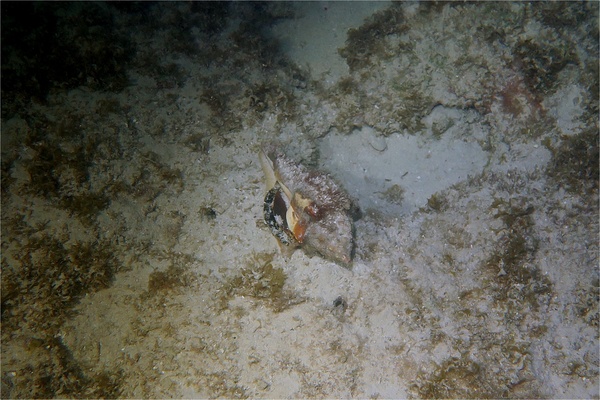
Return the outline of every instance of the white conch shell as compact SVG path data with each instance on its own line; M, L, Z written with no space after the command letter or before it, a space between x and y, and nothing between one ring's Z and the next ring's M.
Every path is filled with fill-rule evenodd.
M281 195L285 204L285 227L272 222L277 219L281 219L282 215L267 214L275 209L273 205L265 204L265 220L280 243L290 237L294 240L294 248L301 245L309 252L316 252L327 258L346 265L350 263L354 246L352 212L357 210L347 193L326 174L316 171L310 171L301 165L290 160L283 154L274 150L266 151L261 149L259 157L265 176L267 187L266 200L274 201L276 195ZM285 230L286 237L281 230Z

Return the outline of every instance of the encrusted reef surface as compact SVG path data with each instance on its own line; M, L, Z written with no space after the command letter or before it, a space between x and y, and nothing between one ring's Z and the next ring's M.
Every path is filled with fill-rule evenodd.
M1 398L93 397L98 398L310 398L599 398L599 349L598 192L598 2L299 2L29 3L2 4L1 294L2 298ZM265 175L257 159L265 143L275 143L270 203L275 211L265 220ZM282 255L272 234L275 226L294 245L304 250ZM334 238L342 240L337 253L326 250ZM337 229L310 231L321 224ZM359 205L360 219L351 218Z

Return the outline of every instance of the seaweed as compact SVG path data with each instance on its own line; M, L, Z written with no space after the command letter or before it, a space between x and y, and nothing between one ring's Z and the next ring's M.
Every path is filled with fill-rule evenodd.
M227 305L228 301L233 297L240 296L248 296L262 301L273 309L274 312L281 312L293 305L300 303L305 300L295 297L292 293L285 290L284 287L287 276L283 270L272 265L272 261L274 257L274 253L254 253L251 258L247 261L247 266L241 269L240 273L231 279L223 286L222 291L223 294L220 300L224 309Z
M525 82L530 89L538 94L544 94L552 91L555 87L558 75L567 64L572 64L577 65L578 59L574 50L565 43L560 47L556 45L552 46L545 43L538 43L531 39L521 39L515 46L513 50L516 65L520 67L524 75Z
M188 271L183 267L172 264L164 271L155 270L150 274L148 282L148 294L155 295L158 293L177 290L178 288L187 287L190 283L190 276Z
M3 251L2 266L2 331L3 343L11 339L11 346L20 346L29 357L26 367L18 375L3 374L2 397L31 398L76 397L113 397L119 395L122 378L121 373L104 371L92 376L86 374L83 367L77 363L68 347L63 343L59 330L65 319L71 315L74 307L82 297L89 293L106 288L111 284L118 269L114 250L105 241L76 241L69 246L65 245L66 240L60 240L45 232L47 221L31 227L21 217L9 229L14 236L22 239L15 242L8 253Z
M292 118L295 114L295 95L286 88L278 84L270 83L259 83L261 84L256 84L246 89L245 95L249 100L249 107L259 114L262 114L267 111L278 111L278 118Z
M2 221L2 244L5 245L12 241L19 241L20 236L29 236L36 232L36 229L27 222L28 216L25 212L17 211L9 215L11 216L6 215L3 208Z
M59 207L69 210L70 212L78 217L84 225L89 226L91 225L98 213L107 208L110 204L110 200L106 195L99 193L86 192L78 195L66 195L62 197L59 203Z
M584 2L534 2L530 4L534 16L540 19L543 24L554 29L573 28L581 25L589 18L595 16L597 19L597 3L594 8L592 1L588 4ZM593 11L595 7L595 13Z
M210 87L205 89L200 96L200 100L210 108L212 114L208 121L210 126L214 128L220 132L230 130L234 130L241 127L241 117L232 106L232 102L231 99L235 93L238 88L222 88Z
M416 84L405 76L398 76L392 80L391 84L374 93L359 88L350 78L342 79L330 90L323 94L332 102L336 104L339 110L333 125L341 132L350 132L365 125L374 127L377 131L386 136L405 129L411 132L417 132L425 127L423 118L431 109L436 104L429 95L423 93L422 89ZM382 97L401 100L384 102L380 101ZM373 76L366 76L364 80L373 78Z
M30 128L24 140L25 147L30 149L32 156L22 162L29 176L29 184L23 187L23 191L28 194L32 194L48 200L61 200L68 192L64 186L65 182L79 189L85 190L89 179L89 170L98 144L96 139L85 140L81 124L82 118L78 113L67 113L57 121L53 121L44 116L38 115L30 116L28 123Z
M539 240L534 234L534 224L532 216L534 210L534 206L521 207L513 206L509 201L508 205L501 201L491 206L504 208L494 216L503 220L505 227L501 231L498 246L487 259L484 263L484 267L490 271L490 279L493 283L494 298L498 304L505 304L510 300L516 301L523 307L528 306L535 311L539 309L540 304L548 301L553 289L553 283L539 269L533 262L539 246ZM511 311L518 315L519 311L512 305Z
M184 184L183 177L183 172L178 168L172 168L160 161L160 157L156 152L148 151L141 156L147 161L149 161L149 165L158 179L158 183L152 186L155 186L162 190L168 186L179 191L183 189ZM149 184L149 181L151 177L150 172L150 168L145 168L142 172L140 181L143 181Z
M556 148L552 146L546 141L546 145L552 153L552 159L547 168L547 173L553 181L570 192L579 194L584 197L595 194L598 191L600 171L599 164L599 134L596 126L576 135L564 138L561 144Z
M394 184L384 191L380 193L380 197L389 202L390 203L398 205L402 204L404 199L405 189L398 184Z
M3 388L2 392L3 398L54 398L58 397L81 398L117 398L121 393L121 387L123 379L123 374L121 370L113 371L103 371L94 375L87 375L84 367L75 360L71 351L64 343L60 336L41 338L33 338L26 344L25 349L29 354L35 354L42 360L36 365L30 363L24 370L22 375L3 374Z
M103 193L93 192L89 189L89 171L97 145L95 140L84 141L81 126L81 116L74 114L68 114L56 122L50 122L44 117L38 118L34 116L30 122L31 128L25 140L26 145L34 151L34 155L29 159L22 162L29 176L29 184L22 187L22 191L28 194L32 194L51 201L60 208L65 209L80 218L83 223L89 226L97 214L109 205L109 200Z
M576 315L582 319L587 324L596 328L600 325L600 312L599 308L600 304L600 282L597 277L590 282L588 286L580 289L576 292L577 300L575 304Z
M205 103L211 110L214 114L218 115L224 113L227 109L228 99L223 92L217 90L212 88L206 88L202 93L199 98L199 100Z
M216 219L217 215L217 213L213 207L208 206L204 206L199 209L198 214L199 215L201 220L206 221L212 221Z
M10 264L3 258L2 291L2 311L3 333L11 332L23 325L28 325L38 331L51 331L60 325L71 309L84 294L109 287L118 268L113 251L106 242L82 242L78 241L67 247L60 240L46 233L32 235L26 243L19 245L12 255L16 261ZM29 313L28 318L23 318L23 313Z
M193 151L198 152L202 154L208 154L210 147L210 137L204 133L195 134L191 135L185 140L184 144Z
M0 174L1 179L0 188L1 193L4 195L8 193L12 184L17 180L12 175L12 170L14 165L14 161L18 158L16 154L4 154L3 152L0 162Z
M443 340L451 340L454 346L460 348L460 355L448 357L431 369L424 369L419 371L411 389L416 392L419 398L540 398L539 383L527 373L531 363L530 359L531 355L529 341L519 341L513 337L500 335L483 330L472 338L475 343L465 342L456 338L449 338L445 334L441 335ZM504 365L502 373L498 373L497 365Z
M427 203L427 207L431 210L435 211L436 212L441 212L447 209L448 207L448 202L444 196L442 194L438 193L434 193L428 198Z
M425 378L422 384L416 384L412 387L417 390L420 398L455 398L459 397L466 398L474 397L483 398L497 398L506 397L507 393L500 391L496 391L489 387L490 383L483 373L481 365L465 356L446 359L441 365L435 367L435 371Z
M391 35L398 35L404 33L409 29L407 24L404 23L404 16L401 8L393 6L385 10L378 12L371 16L363 25L358 28L353 28L348 31L348 36L345 47L338 50L341 57L345 58L351 72L367 68L377 59L385 59L391 56L386 49L384 38Z
M64 155L62 150L55 144L47 142L41 142L35 146L37 153L36 157L26 163L26 168L30 178L30 183L26 188L27 192L46 198L54 198L59 196L60 192L60 181L55 168L64 163Z

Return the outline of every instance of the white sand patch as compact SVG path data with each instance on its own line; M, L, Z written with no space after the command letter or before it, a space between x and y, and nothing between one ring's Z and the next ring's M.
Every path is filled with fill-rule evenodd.
M324 167L340 180L358 200L363 211L372 208L389 215L403 215L414 211L421 207L426 206L428 198L433 194L482 171L487 161L487 155L476 142L469 142L447 136L435 141L425 141L418 136L403 134L395 134L385 138L377 136L373 130L367 127L350 135L332 134L323 139L320 150ZM399 185L404 191L404 199L401 203L386 201L385 191L394 185Z
M579 85L570 85L561 88L552 96L549 97L545 103L550 115L556 118L557 124L564 135L571 135L577 133L584 124L579 119L584 111L587 94Z

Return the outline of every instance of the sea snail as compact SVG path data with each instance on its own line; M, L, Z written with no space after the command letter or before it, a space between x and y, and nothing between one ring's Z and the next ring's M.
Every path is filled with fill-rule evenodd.
M259 156L264 173L267 187L263 208L264 220L277 240L283 253L288 257L296 248L301 247L309 253L317 253L327 259L347 265L352 261L354 245L353 230L353 217L357 209L345 191L326 174L318 171L310 170L288 158L282 153L272 148L261 150Z

